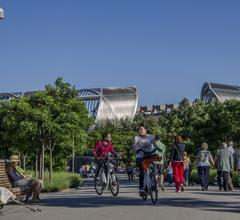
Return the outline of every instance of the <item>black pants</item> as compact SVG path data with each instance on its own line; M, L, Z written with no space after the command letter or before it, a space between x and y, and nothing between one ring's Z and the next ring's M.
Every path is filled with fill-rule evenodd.
M139 189L143 189L144 183L144 168L143 170L142 163L143 159L141 158L137 158L136 161L136 165L138 166L139 170Z
M97 166L96 168L95 175L97 178L99 175L100 170L103 166L104 168L105 169L107 168L105 167L104 167L104 163L103 160L95 159L95 162Z
M209 176L210 166L201 166L197 168L199 169L198 170L201 186L202 188L207 189L208 187L209 180Z
M221 171L217 171L217 175L218 183L220 190L223 186L224 191L228 191L229 189L229 177L230 173L229 172Z
M129 182L133 181L133 172L131 171L127 171L128 177Z

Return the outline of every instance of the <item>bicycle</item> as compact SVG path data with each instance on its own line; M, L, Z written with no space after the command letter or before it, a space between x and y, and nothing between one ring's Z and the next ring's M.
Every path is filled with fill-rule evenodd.
M153 162L155 161L159 161L163 158L161 156L155 155L151 155L158 149L155 149L151 152L144 152L143 150L139 150L145 153L144 154L144 158L142 162L142 166L144 170L144 186L143 188L144 192L140 193L141 198L145 201L147 200L148 195L150 195L152 203L155 204L157 203L158 197L158 187L157 180L155 172L155 168Z
M95 190L98 195L102 195L103 192L106 188L111 191L112 195L116 197L118 195L119 191L119 184L117 176L114 165L117 161L117 159L113 157L111 156L113 155L107 155L105 159L101 160L102 165L100 171L99 170L99 175L97 178L95 174L94 180L94 184Z

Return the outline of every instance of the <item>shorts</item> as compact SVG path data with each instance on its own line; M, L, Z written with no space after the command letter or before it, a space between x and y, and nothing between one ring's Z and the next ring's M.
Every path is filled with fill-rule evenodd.
M163 175L164 173L164 165L162 164L154 164L154 167L155 175Z
M23 187L27 186L32 187L33 185L33 179L28 180L26 179L21 179L15 182L14 183L14 187Z

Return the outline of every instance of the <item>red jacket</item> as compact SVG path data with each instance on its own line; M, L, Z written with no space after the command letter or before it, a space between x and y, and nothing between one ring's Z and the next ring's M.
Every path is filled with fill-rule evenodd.
M106 157L103 155L108 155L106 154L110 153L114 154L115 152L113 148L112 142L111 141L106 145L104 145L103 141L98 141L93 151L93 155L97 157L99 159L103 159Z

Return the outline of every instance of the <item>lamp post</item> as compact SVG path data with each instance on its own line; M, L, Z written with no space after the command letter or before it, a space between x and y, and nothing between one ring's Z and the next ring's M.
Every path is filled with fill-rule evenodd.
M4 17L4 11L1 7L0 9L0 19L3 19Z

